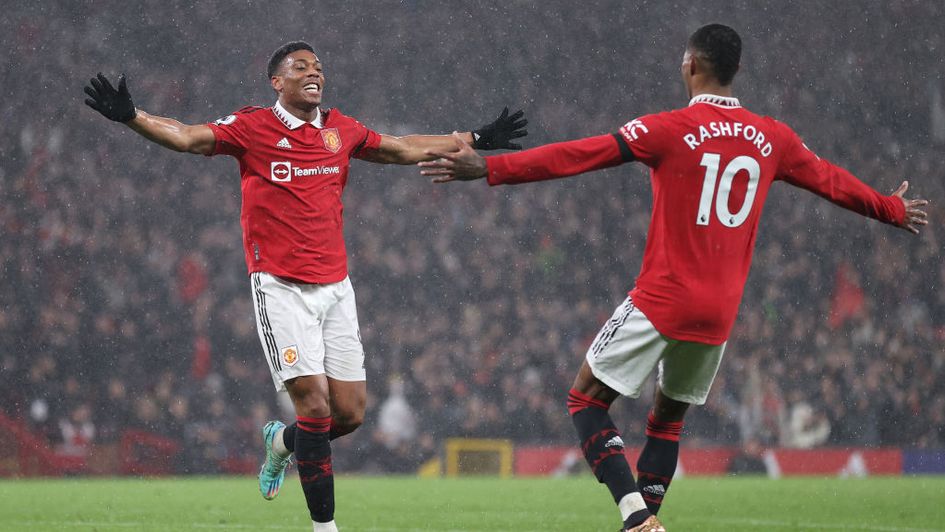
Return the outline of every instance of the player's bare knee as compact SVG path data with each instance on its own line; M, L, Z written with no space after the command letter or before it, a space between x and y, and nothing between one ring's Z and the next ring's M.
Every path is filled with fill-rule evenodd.
M661 390L657 389L654 399L653 414L658 421L673 422L682 421L684 418L690 404L667 397Z
M610 405L620 394L596 378L586 360L584 361L573 383L572 388L582 394L597 400L602 401Z
M315 418L331 416L331 411L326 397L314 393L303 396L294 401L297 415L305 417L310 417Z
M287 388L295 408L297 415L304 417L326 417L331 416L331 410L328 397L327 386L320 386L318 382L313 379L299 378L286 382Z
M333 413L333 418L332 422L333 430L342 434L347 434L353 432L362 425L364 418L364 414L363 410L358 412L337 412Z

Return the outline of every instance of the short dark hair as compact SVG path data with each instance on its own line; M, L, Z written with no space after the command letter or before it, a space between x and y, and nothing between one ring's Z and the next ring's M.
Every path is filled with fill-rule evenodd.
M709 63L714 75L722 86L730 85L739 67L742 43L741 39L735 30L730 27L720 24L708 24L695 31L689 38L687 45L690 51L694 52Z
M274 51L268 63L267 74L269 78L272 78L278 70L280 63L284 60L287 55L299 50L306 50L314 53L314 50L311 45L303 41L293 41L283 45Z

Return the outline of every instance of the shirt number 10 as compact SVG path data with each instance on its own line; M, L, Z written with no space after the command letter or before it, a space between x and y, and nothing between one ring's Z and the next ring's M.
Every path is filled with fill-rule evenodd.
M755 197L760 176L760 166L754 158L747 156L738 156L728 163L719 179L720 154L712 153L705 153L700 163L706 169L696 221L697 225L709 225L712 197L716 196L715 207L715 213L719 221L725 226L734 228L743 224L748 217ZM742 170L747 171L749 179L743 204L736 214L729 211L729 198L734 177ZM718 182L718 195L714 194Z

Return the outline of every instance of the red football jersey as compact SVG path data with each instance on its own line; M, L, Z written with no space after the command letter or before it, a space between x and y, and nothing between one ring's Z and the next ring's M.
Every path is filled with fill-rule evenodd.
M315 121L307 123L290 114L278 103L271 108L249 107L209 124L217 140L213 154L227 154L236 158L240 164L242 199L241 222L245 255L249 273L261 271L300 282L324 284L342 281L347 275L347 260L343 234L343 207L341 198L347 179L350 159L379 146L380 135L335 109L320 113Z
M601 136L487 158L490 184L511 184L560 177L637 160L651 167L653 207L641 271L631 294L634 302L662 334L674 339L719 345L729 338L749 271L760 215L771 184L780 179L813 192L843 207L887 223L900 223L906 214L899 198L881 195L844 170L814 156L789 127L769 117L759 116L741 107L737 99L702 94L693 99L687 108L640 117L625 124L615 136Z

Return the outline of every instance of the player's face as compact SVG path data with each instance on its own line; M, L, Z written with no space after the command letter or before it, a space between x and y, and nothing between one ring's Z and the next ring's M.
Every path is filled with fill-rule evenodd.
M291 53L284 59L278 71L271 81L274 89L278 92L283 103L302 109L314 109L320 105L325 81L321 63L315 54L306 50L300 50Z

